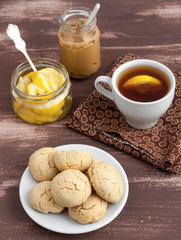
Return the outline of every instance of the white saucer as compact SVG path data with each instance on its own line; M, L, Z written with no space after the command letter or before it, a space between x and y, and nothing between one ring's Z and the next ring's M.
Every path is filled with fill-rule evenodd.
M29 193L33 186L37 184L37 183L32 177L28 167L26 169L22 176L20 183L19 190L20 199L23 207L25 211L31 219L41 226L52 231L60 233L73 234L78 234L93 231L102 227L106 225L116 218L117 216L122 210L126 203L128 197L129 187L128 180L125 171L116 159L106 152L102 150L92 146L79 144L72 144L68 145L63 145L55 148L61 150L86 150L92 154L92 156L101 161L107 162L113 165L118 171L122 177L124 185L125 190L123 196L119 202L114 204L108 204L107 212L103 218L97 222L89 224L83 225L74 220L70 218L68 214L67 209L62 212L63 213L57 214L44 214L37 211L32 208L29 203L28 199Z

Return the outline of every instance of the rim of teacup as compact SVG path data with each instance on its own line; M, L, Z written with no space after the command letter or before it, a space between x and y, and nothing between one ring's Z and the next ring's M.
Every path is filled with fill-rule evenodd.
M165 65L157 61L148 59L135 59L137 60L132 60L128 62L124 63L117 68L113 74L112 79L112 85L114 90L120 97L126 101L131 103L135 103L141 105L149 105L155 103L161 102L168 98L175 90L176 82L174 75L170 69ZM163 72L167 75L170 81L170 86L169 90L165 96L157 100L149 102L141 102L132 100L127 98L120 93L117 86L118 76L129 67L135 67L137 66L150 66L154 68L158 69ZM172 83L171 81L170 79L172 79Z

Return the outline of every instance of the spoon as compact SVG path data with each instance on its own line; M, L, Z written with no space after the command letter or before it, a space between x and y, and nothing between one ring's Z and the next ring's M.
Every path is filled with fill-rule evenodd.
M6 32L9 37L10 38L14 41L15 45L16 48L23 53L28 61L34 72L37 72L37 70L35 66L29 56L26 50L26 45L25 41L21 38L19 29L17 25L9 24L6 30Z
M97 13L100 7L100 5L101 4L97 3L94 8L90 16L85 24L86 25L87 25L93 20Z

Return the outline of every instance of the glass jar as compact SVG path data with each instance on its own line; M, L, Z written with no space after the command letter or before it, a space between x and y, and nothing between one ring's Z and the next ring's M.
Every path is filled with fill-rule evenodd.
M87 78L98 70L100 66L100 32L96 24L96 16L89 24L85 25L85 24L91 13L90 9L82 7L74 7L70 8L63 12L60 18L60 28L58 33L60 50L60 58L61 62L66 68L68 72L71 77L80 79Z
M72 98L71 83L66 68L61 64L56 61L46 58L40 58L38 59L34 59L33 62L37 69L38 70L49 67L54 69L60 73L64 78L65 81L61 87L55 91L47 94L41 95L36 96L27 94L21 91L17 88L17 84L20 78L20 77L24 76L30 72L33 72L28 62L24 62L17 67L12 74L11 83L11 87L12 103L14 111L17 115L20 118L26 122L36 124L40 124L53 122L62 119L69 111L71 107L72 103Z

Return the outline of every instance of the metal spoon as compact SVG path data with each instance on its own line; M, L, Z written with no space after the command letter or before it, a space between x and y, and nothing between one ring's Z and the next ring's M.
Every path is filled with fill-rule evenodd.
M79 26L82 26L80 27L88 25L94 18L96 15L100 7L100 5L101 4L97 3L94 8L92 12L91 13L91 14L86 22L85 21L84 19L80 19L76 20L75 24L73 26L77 27L79 23Z
M25 41L21 38L19 29L17 25L9 24L6 30L7 35L14 41L15 45L16 48L23 53L28 61L34 72L37 72L37 70L35 66L29 56L26 50L26 45Z
M94 8L90 16L85 24L86 25L87 25L93 20L97 13L100 7L100 5L101 4L97 3Z

